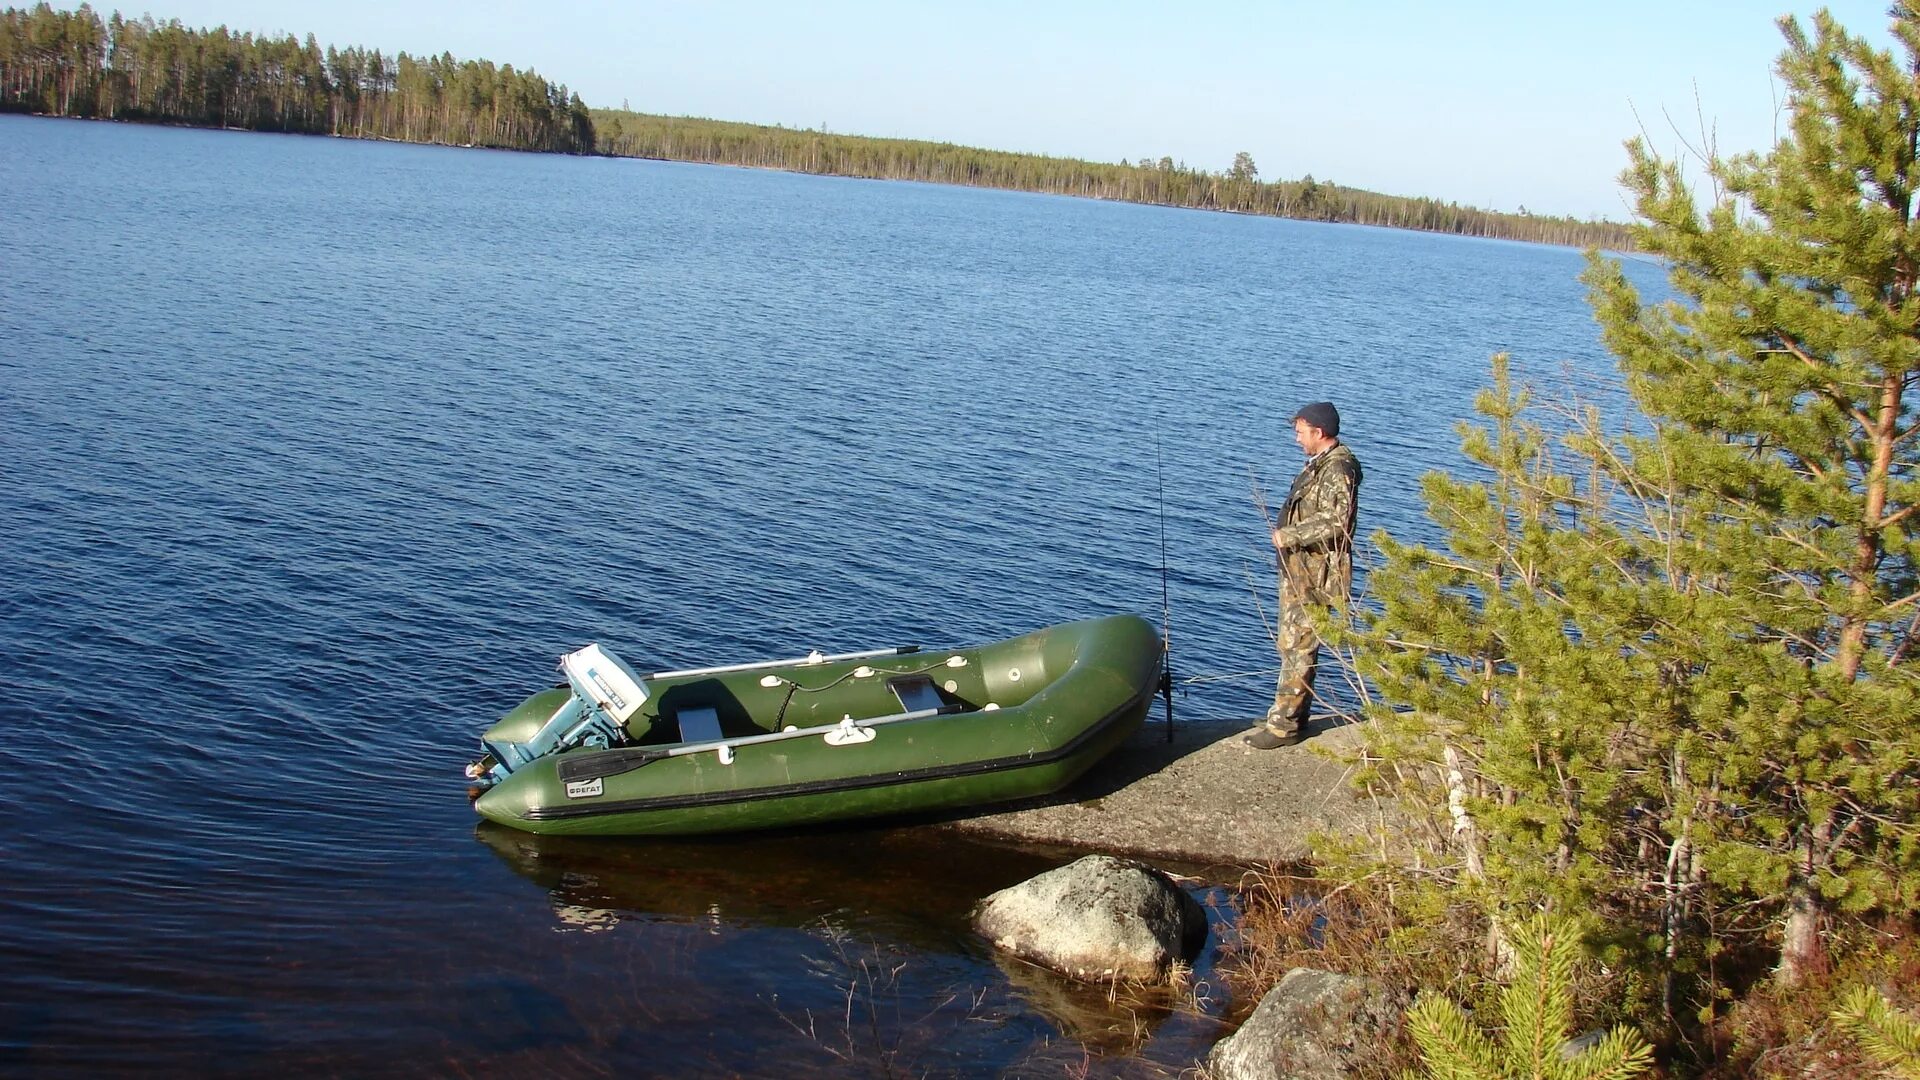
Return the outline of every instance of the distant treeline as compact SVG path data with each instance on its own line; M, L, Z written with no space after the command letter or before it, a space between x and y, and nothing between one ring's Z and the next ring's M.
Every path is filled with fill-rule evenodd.
M104 22L88 5L63 13L43 3L30 10L9 8L0 13L0 111L547 151L591 154L595 146L591 119L581 98L533 73L482 61L457 61L450 55L418 58L356 48L322 50L312 35L275 37L183 28L178 21L124 20L117 12Z
M1633 246L1627 227L1611 222L1486 211L1432 199L1391 196L1305 177L1296 181L1261 182L1251 158L1243 152L1226 173L1207 172L1167 158L1115 164L988 150L935 142L878 138L702 119L665 117L622 110L593 109L593 116L602 154L740 165L822 174L923 181L1051 193L1159 205L1220 210L1308 220L1376 225L1475 236L1626 250Z
M578 95L531 72L486 61L383 53L358 47L322 49L315 39L183 28L177 20L102 18L87 4L67 13L42 3L33 8L0 11L0 111L573 153L588 153L760 167L821 174L924 181L1558 244L1626 249L1633 243L1625 226L1609 222L1487 211L1439 200L1385 195L1312 178L1263 182L1245 152L1224 172L1211 172L1164 157L1112 164L915 141L588 108Z

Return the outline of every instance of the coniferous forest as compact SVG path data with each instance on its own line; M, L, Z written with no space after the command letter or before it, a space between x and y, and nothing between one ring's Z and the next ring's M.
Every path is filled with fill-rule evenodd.
M549 152L610 155L782 169L817 174L912 180L1548 243L1628 249L1634 244L1626 226L1610 222L1484 210L1434 199L1387 195L1306 177L1263 182L1250 156L1241 152L1228 169L1216 173L1162 156L1115 164L908 140L591 108L565 86L509 64L327 45L315 39L187 28L175 20L105 18L85 4L68 13L44 4L0 11L0 111Z
M1559 217L1491 212L1428 198L1392 196L1313 179L1262 182L1250 156L1242 152L1227 171L1215 174L1165 157L1115 164L981 149L936 142L852 136L818 131L597 109L592 111L602 152L624 156L743 165L821 174L909 180L1021 190L1131 202L1570 245L1631 249L1631 236L1624 225Z
M64 13L45 4L0 12L0 111L541 151L589 154L595 148L591 119L580 97L528 70L482 61L383 53L358 47L322 49L315 39L187 29L177 21L125 20L117 12L104 21L87 4Z

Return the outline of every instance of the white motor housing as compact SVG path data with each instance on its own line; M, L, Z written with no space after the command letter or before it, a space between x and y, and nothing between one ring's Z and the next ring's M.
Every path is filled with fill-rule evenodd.
M648 698L643 680L627 665L611 652L595 643L561 657L560 667L577 695L597 706L615 721L623 725Z

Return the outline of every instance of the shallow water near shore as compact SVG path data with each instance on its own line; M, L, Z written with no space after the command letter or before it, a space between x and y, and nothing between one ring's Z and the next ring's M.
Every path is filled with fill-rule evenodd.
M1458 463L1454 434L1495 350L1512 349L1522 376L1607 397L1608 375L1568 250L998 192L713 168L0 116L0 266L0 713L11 782L0 789L0 1058L32 1075L217 1074L839 1075L850 1069L941 1075L1153 1074L1204 1054L1231 1002L1168 1011L1089 994L995 957L965 926L974 901L1070 858L1066 851L977 843L912 822L706 841L545 841L475 825L460 776L480 729L550 677L558 654L597 639L648 670L907 644L975 644L1067 619L1127 610L1162 619L1162 530L1175 661L1185 675L1266 669L1271 580L1252 483L1276 502L1299 463L1285 420L1304 400L1335 399L1367 472L1362 525L1420 538L1419 475ZM1257 715L1270 684L1260 677L1190 686L1182 718L1225 723ZM1210 983L1218 935L1196 967Z

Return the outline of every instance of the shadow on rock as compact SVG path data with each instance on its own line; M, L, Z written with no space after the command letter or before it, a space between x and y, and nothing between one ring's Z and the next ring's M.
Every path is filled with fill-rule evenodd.
M1047 795L923 817L928 822L958 821L985 813L1002 813L1097 801L1127 789L1143 779L1163 771L1170 764L1224 740L1242 735L1252 722L1206 722L1176 725L1173 741L1168 742L1164 725L1148 724L1063 789Z

